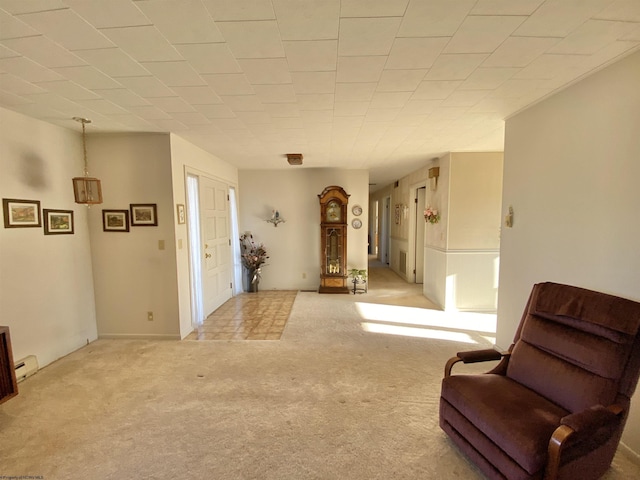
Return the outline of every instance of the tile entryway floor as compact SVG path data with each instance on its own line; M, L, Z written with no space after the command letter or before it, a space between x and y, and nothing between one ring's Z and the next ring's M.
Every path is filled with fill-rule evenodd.
M296 296L297 291L261 291L253 293L243 293L230 299L210 315L199 328L186 337L187 340L279 340L283 332Z

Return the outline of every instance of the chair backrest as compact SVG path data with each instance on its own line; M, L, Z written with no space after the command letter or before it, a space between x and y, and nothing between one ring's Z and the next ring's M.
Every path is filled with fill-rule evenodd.
M640 372L640 303L618 297L571 286L552 283L541 283L534 286L511 349L511 355L506 375L571 412L577 412L597 404L608 405L617 402L620 394L629 399L635 390Z

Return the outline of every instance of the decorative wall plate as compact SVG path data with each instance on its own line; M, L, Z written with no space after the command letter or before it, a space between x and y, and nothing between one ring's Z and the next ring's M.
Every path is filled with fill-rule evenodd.
M361 220L356 218L352 220L352 227L355 229L360 229L362 226L362 222Z
M352 212L355 216L359 216L361 215L363 211L361 206L359 205L354 205L352 208Z

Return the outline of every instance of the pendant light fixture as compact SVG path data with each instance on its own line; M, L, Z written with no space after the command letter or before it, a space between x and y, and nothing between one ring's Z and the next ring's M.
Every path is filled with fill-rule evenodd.
M94 204L101 204L103 201L102 197L101 184L100 179L89 177L87 155L86 149L85 126L87 123L91 123L91 120L79 117L73 117L73 120L82 123L82 134L84 161L84 177L75 177L72 179L73 183L75 202L79 204L91 205Z

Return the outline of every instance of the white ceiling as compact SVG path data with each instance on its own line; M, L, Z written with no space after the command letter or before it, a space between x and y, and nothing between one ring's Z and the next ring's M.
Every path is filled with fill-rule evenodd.
M86 132L173 132L241 169L337 167L370 169L371 182L383 186L449 151L503 150L504 118L640 46L640 0L69 0L0 0L0 106L70 128L82 128L70 118L78 116L93 120ZM289 167L285 153L304 153L304 167Z

